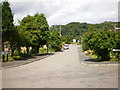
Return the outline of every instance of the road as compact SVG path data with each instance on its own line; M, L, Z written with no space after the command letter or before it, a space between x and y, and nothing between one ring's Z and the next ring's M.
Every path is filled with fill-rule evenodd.
M56 54L52 56L46 58L39 61L16 67L13 68L3 69L3 82L2 84L3 88L118 88L118 65L114 65L102 66L103 65L98 66L84 65L80 63L80 59L83 59L79 57L78 47L80 46L76 45L70 45L70 49L63 52L59 52Z

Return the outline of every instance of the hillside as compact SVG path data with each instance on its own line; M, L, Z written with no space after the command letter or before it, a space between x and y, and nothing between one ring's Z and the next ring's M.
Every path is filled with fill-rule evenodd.
M109 29L113 29L116 27L113 27L117 25L117 22L105 22L97 24L82 23L78 22L72 22L70 23L69 23L65 25L54 25L49 29L54 30L61 30L62 37L63 36L70 35L74 37L75 38L81 35L85 32L91 29L96 29L94 30L99 29L103 29L104 31L105 28L109 30Z

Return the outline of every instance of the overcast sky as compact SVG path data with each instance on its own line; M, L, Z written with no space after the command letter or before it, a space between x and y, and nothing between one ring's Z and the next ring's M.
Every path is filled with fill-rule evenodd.
M61 24L62 25L66 24L70 22L79 22L96 23L100 23L106 21L118 21L118 1L120 0L7 0L10 2L12 10L14 14L14 20L17 25L18 20L22 20L23 18L24 17L28 15L34 15L36 13L41 13L45 14L46 17L49 25L57 25Z

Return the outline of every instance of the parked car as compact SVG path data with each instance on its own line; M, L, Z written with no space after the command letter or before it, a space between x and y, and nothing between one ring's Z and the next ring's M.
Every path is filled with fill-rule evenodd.
M69 44L65 44L63 48L65 50L69 49Z

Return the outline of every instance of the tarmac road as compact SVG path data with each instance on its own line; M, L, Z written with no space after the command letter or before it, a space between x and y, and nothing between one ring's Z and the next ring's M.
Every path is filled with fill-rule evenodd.
M78 47L81 47L77 45L70 45L70 49L63 52L58 52L58 53L54 55L35 62L20 66L12 68L3 69L3 82L2 84L3 88L118 88L118 65L110 65L106 66L98 65L99 66L84 65L80 63L80 59L83 59L79 57Z

